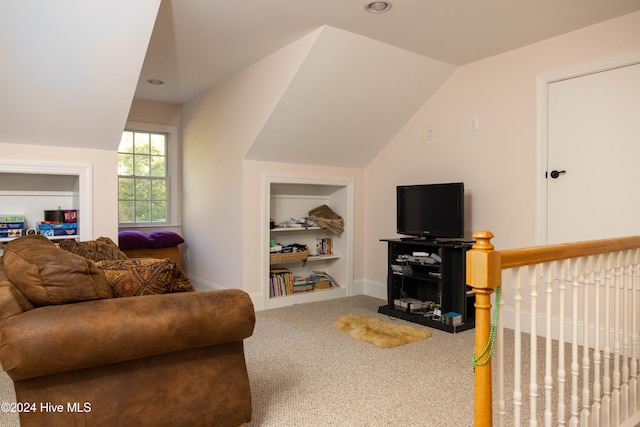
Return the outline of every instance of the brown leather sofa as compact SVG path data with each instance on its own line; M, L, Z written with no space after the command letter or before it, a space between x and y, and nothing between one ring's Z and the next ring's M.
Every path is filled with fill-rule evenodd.
M53 251L43 242L7 245L0 263L0 362L14 383L21 426L235 426L251 421L251 397L242 341L253 333L255 314L250 298L241 290L189 292L117 298L109 296L109 290L94 262L57 248Z

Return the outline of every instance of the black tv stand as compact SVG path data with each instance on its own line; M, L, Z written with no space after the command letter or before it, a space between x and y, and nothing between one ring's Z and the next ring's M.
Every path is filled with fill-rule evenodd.
M453 333L475 328L475 295L466 284L466 251L471 248L472 243L463 241L443 241L399 238L401 239L383 239L388 245L387 304L379 307L377 312ZM436 257L413 256L414 253L436 254Z

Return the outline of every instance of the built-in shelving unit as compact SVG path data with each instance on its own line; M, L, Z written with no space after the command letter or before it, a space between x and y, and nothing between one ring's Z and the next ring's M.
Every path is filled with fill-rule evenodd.
M0 214L7 214L24 215L26 219L25 228L36 228L36 224L44 219L44 210L67 209L78 210L78 236L53 236L51 240L59 240L67 238L85 240L90 240L92 236L92 166L87 164L35 162L0 160ZM0 242L9 241L13 238L1 238Z
M265 284L266 308L273 308L308 302L337 298L350 295L352 282L353 244L353 181L303 177L296 176L288 177L266 177L266 192L267 196L264 223L266 228L264 241L265 265ZM298 277L308 277L319 271L327 273L338 283L339 287L274 296L270 274L272 269L286 269ZM280 225L292 218L306 218L309 211L323 205L327 205L345 220L344 230L339 236L319 227L269 227L270 221ZM300 260L270 263L269 258L270 241L283 245L299 244L308 246L309 254L305 260ZM332 254L316 254L316 239L331 238L333 250Z

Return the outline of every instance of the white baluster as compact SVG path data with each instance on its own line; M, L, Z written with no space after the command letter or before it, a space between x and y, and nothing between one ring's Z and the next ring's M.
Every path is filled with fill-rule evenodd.
M580 415L580 425L583 427L588 427L591 414L590 411L590 397L589 380L584 380L589 378L590 367L589 348L589 327L590 323L589 308L590 279L593 269L593 260L590 256L582 260L584 261L581 277L581 287L583 295L583 333L582 344L583 348L582 367L582 377L583 381L582 394L582 409Z
M578 344L578 323L579 289L580 285L579 280L579 274L581 263L581 259L572 259L570 263L570 267L572 287L572 332L571 343L572 347L571 356L571 391L570 410L571 414L569 424L572 427L577 426L579 421L579 398L578 394L579 384Z
M613 317L614 323L614 327L613 366L612 403L611 420L612 426L618 426L620 423L620 382L621 377L620 370L620 353L621 349L620 336L620 323L621 315L619 309L621 301L621 295L623 268L621 264L621 254L618 252L614 254L615 263L614 276L614 302L615 312Z
M631 298L630 291L632 279L631 262L631 251L624 251L623 258L623 265L624 271L621 307L617 307L618 311L622 311L622 350L621 355L622 359L621 376L621 401L620 418L622 422L627 419L629 415L629 354L630 350L629 345L629 317L628 303Z
M630 414L633 414L640 409L640 404L638 394L638 314L638 306L639 276L640 250L636 249L633 256L632 273L632 289L631 322L632 326L631 337L631 348L630 381Z
M537 398L538 394L537 375L537 304L539 275L537 265L528 266L528 279L530 290L530 351L530 376L529 391L530 411L531 415L528 426L533 427L537 426L536 413L537 415Z
M597 426L601 425L601 405L602 393L600 380L601 362L601 356L600 331L601 327L600 304L602 288L603 264L603 255L598 255L594 261L594 317L594 349L593 353L594 375L593 393L594 399L592 406L592 425Z
M612 268L613 258L612 254L605 255L605 300L604 305L605 309L604 318L604 339L603 356L604 360L603 373L602 423L602 427L609 427L611 420L611 379L610 375L611 355L610 337L611 333L610 302L610 292L612 285Z
M513 285L514 293L515 325L514 323L514 389L513 394L514 422L514 426L521 426L521 421L522 394L521 383L521 317L522 313L521 304L522 299L521 290L521 284L523 280L522 276L526 271L524 267L516 268L517 275Z
M549 427L552 426L553 404L552 397L553 385L552 362L552 348L553 344L552 335L552 324L553 314L552 310L553 304L553 280L555 273L555 263L546 263L541 266L543 280L546 285L546 331L545 354L545 375L544 379L545 395L544 418L545 426Z
M565 336L566 312L565 308L566 294L566 283L568 279L569 263L568 259L560 262L560 267L557 276L557 280L559 292L559 309L558 320L559 324L558 351L558 393L559 397L558 402L558 425L562 426L566 425L566 406L564 401L566 385L566 376L567 376L565 364L565 346L564 344L566 340Z
M504 323L503 319L504 307L504 298L500 298L500 303L497 308L494 303L494 309L499 310L498 323L497 327L496 338L493 355L493 362L496 369L496 398L494 401L496 407L494 419L494 425L498 427L504 427L506 409L505 398L505 386L504 388L505 378L504 333ZM502 279L502 293L511 292L507 285L510 281ZM508 270L509 274L514 271ZM505 275L505 270L502 274Z

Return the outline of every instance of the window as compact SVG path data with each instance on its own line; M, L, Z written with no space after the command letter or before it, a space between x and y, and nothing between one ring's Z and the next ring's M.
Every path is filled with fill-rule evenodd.
M171 154L177 150L172 150L171 144L176 144L171 137L175 133L157 126L138 124L131 127L129 123L123 134L118 149L118 216L120 226L161 225L176 223L177 215L172 215L176 210L173 206L178 204L171 201L177 194L177 188L171 185L173 175L178 176L170 166L174 162Z

